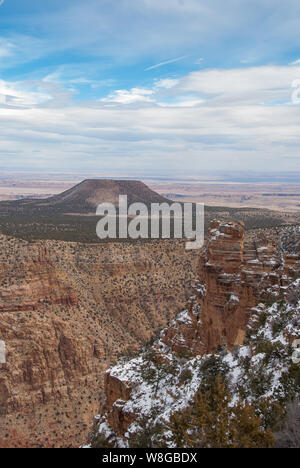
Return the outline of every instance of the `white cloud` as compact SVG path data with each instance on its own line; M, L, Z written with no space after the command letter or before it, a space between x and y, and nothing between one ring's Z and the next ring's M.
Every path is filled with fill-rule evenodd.
M9 41L5 39L0 37L0 59L3 58L7 58L13 56L14 52L15 52L15 48L14 44ZM1 3L0 5L1 7Z
M0 80L0 90L1 104L11 107L24 107L31 108L32 106L36 106L48 101L51 100L51 95L46 93L42 90L35 86L31 85L27 85L23 83L15 83L5 82L4 80Z
M8 69L17 65L31 62L49 54L56 50L57 44L48 42L46 39L41 39L27 35L19 34L10 34L9 39L5 38L4 35L0 36L0 49L3 53L0 53L0 64L2 69Z
M199 99L189 99L191 100L185 99L181 99L176 102L169 103L159 102L158 104L162 107L178 107L176 108L185 107L194 107L200 105L201 105L206 101Z
M10 39L16 48L13 54L7 59L0 60L1 67L11 68L17 64L28 63L42 57L46 58L53 54L65 53L65 57L71 52L83 57L85 62L101 57L104 61L98 60L99 68L109 57L109 67L124 65L132 66L141 63L150 63L148 69L154 69L168 62L190 55L192 65L199 53L210 59L210 63L223 63L229 55L231 63L237 63L241 60L254 57L258 64L277 56L282 57L287 51L291 52L300 47L300 2L293 0L282 1L278 0L244 0L240 2L233 0L227 0L225 9L223 0L211 0L207 2L196 0L120 0L116 3L105 0L68 0L61 2L52 0L50 8L34 10L17 16L15 29L19 34L10 33ZM34 31L34 35L29 36L27 31Z
M293 170L299 166L299 128L300 106L291 104L292 84L300 78L300 61L296 60L289 66L267 66L198 70L181 78L167 77L127 87L122 84L113 92L105 91L106 86L116 85L111 79L119 80L120 65L127 66L126 73L143 63L153 64L146 69L154 71L156 77L161 77L159 68L190 57L190 65L202 64L201 53L211 63L249 63L250 58L262 64L300 48L300 2L295 0L246 0L242 2L227 0L225 9L223 0L204 2L197 0L121 0L114 2L103 0L68 0L64 2L52 1L50 11L20 14L14 20L16 32L5 38L2 28L0 40L0 64L8 77L8 69L21 70L21 66L42 58L45 65L48 57L63 57L67 64L41 71L38 62L31 67L30 82L20 82L20 78L0 82L0 167L44 164L52 167L73 166L78 168L89 167L163 168L194 172L209 168L271 168ZM83 85L90 85L89 96L101 86L101 93L88 103L73 99L71 95ZM27 31L34 31L35 36L29 36ZM117 70L115 76L112 70L115 65ZM72 64L75 53L78 60ZM143 74L144 80L152 74Z
M0 121L0 134L1 146L0 159L1 167L23 167L27 164L37 168L50 167L57 169L68 169L71 163L74 170L109 170L113 168L128 170L179 172L193 174L210 169L270 170L296 170L299 166L299 151L300 139L299 130L300 106L290 104L291 84L300 74L300 67L279 67L272 66L227 70L205 70L194 72L182 78L163 83L154 82L151 88L137 88L118 90L100 101L67 104L61 99L43 100L54 91L28 84L0 82L0 95L15 97L14 105L1 104ZM287 104L279 105L279 100ZM49 82L47 86L55 86Z
M165 79L155 80L155 87L157 88L161 88L170 89L177 85L179 83L179 79L167 79L169 78Z
M112 102L121 104L129 104L137 102L152 102L167 107L190 107L205 103L210 106L224 106L231 107L249 105L273 105L291 102L291 88L296 79L300 76L300 66L263 66L258 67L227 69L211 69L195 71L181 78L167 78L159 80L155 80L151 89L132 88L131 90L116 90L106 98L102 99L103 102Z
M204 70L191 73L181 80L178 86L177 93L196 93L210 103L210 105L225 105L230 106L243 105L270 104L284 100L287 102L291 100L291 86L294 80L300 77L300 67L278 66L263 66L259 67L240 68L225 70L220 69Z
M153 102L153 99L150 97L153 93L153 91L148 89L133 88L130 90L117 90L110 94L108 97L101 99L102 102L106 102L124 104L129 104L147 102Z
M274 51L280 55L289 48L293 50L300 46L299 28L300 24L300 3L296 0L287 0L283 2L279 0L244 0L240 2L233 0L227 0L225 9L223 0L211 0L207 2L196 0L120 0L116 3L105 0L90 0L84 3L80 0L57 2L52 11L23 18L24 24L38 29L41 37L49 36L51 43L57 50L72 49L79 51L86 51L97 56L109 56L119 63L127 63L141 57L159 65L165 63L165 57L185 56L187 52L193 54L205 51L206 56L218 58L230 51L230 58L240 60L241 49L245 57L251 56L254 50L256 59L269 59L270 53ZM130 28L126 27L130 23Z

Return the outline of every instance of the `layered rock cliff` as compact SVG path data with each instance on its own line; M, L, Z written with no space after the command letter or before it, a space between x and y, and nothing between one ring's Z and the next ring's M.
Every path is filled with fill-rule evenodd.
M281 289L287 282L289 255L285 254L282 259L279 241L271 241L264 236L245 241L244 225L237 223L225 223L214 221L211 225L206 245L200 256L198 279L197 296L190 299L188 306L188 314L191 322L181 324L179 319L175 326L167 329L162 341L175 351L184 346L195 355L213 352L220 346L226 345L230 350L236 345L242 345L245 338L246 327L254 306L266 299L269 294L279 294ZM299 255L293 257L294 266Z
M0 295L0 312L30 311L37 310L42 302L52 304L71 306L78 303L78 299L72 289L61 281L58 278L53 264L51 263L49 253L46 246L33 244L28 246L26 255L19 256L20 251L18 244L12 238L4 247L4 253L0 267L0 280L1 284Z
M0 235L0 337L1 345L0 374L0 447L26 446L78 446L86 441L93 415L98 412L102 400L104 371L115 359L129 347L136 348L146 341L160 328L165 326L183 306L191 279L196 270L196 257L186 251L182 242L155 242L147 244L109 244L91 245L50 241L31 243Z
M243 225L239 223L224 223L216 221L212 223L206 244L200 255L198 278L195 284L195 294L189 299L187 307L162 333L153 346L147 348L131 361L122 361L115 367L107 371L105 392L107 397L99 419L98 432L114 446L127 446L148 421L152 428L165 426L163 431L164 441L155 442L167 444L165 435L169 433L167 422L171 414L189 405L202 382L221 373L225 376L232 391L233 400L240 398L247 400L268 398L274 400L288 398L299 391L300 375L293 367L291 344L300 336L300 283L294 279L300 275L300 254L297 233L289 231L289 239L294 238L293 266L290 261L291 252L283 246L282 233L252 233L245 238Z

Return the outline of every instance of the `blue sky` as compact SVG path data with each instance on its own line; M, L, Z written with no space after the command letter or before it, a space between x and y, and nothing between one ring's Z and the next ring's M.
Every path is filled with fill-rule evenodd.
M213 170L273 171L299 171L300 63L300 2L296 0L226 0L205 0L72 0L0 0L0 168L22 170L120 172L129 173L194 175Z

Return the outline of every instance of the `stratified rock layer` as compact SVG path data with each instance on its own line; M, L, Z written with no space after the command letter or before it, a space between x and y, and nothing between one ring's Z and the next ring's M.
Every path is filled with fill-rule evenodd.
M230 351L236 346L242 346L245 340L247 323L261 301L266 303L280 297L300 266L299 243L295 242L296 248L292 254L283 252L279 236L271 238L263 233L245 238L243 223L213 221L204 247L200 254L198 277L195 286L195 295L190 298L186 309L161 334L160 342L183 357L188 357L213 353L220 347L224 346ZM126 375L120 379L108 372L106 379L106 402L102 413L113 432L119 436L123 437L131 423L138 415L124 413L125 402L129 400L129 385L126 381ZM156 351L160 354L160 344Z
M0 339L5 351L5 362L0 362L0 447L23 447L49 446L59 447L78 446L86 442L93 415L99 411L103 393L104 371L117 356L129 347L134 348L148 340L156 330L165 326L183 306L191 278L196 271L196 256L185 251L184 242L167 241L144 244L128 244L122 243L91 245L50 241L31 243L0 235Z
M263 237L245 241L244 229L242 224L236 223L225 223L214 221L211 226L206 246L202 253L200 261L197 295L189 301L188 308L190 320L186 323L177 323L165 331L163 342L174 350L180 350L183 346L193 354L201 354L215 352L219 346L225 346L230 350L235 346L244 344L246 327L254 307L267 298L268 294L280 294L280 288L287 284L287 279L284 259L280 255L280 250L278 242L273 242Z

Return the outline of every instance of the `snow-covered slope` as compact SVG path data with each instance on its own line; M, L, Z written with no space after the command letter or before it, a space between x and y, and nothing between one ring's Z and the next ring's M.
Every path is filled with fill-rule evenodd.
M196 356L191 358L180 356L171 350L159 340L137 357L127 362L121 361L107 373L132 389L128 401L117 400L114 404L125 414L136 415L136 419L131 423L123 437L118 436L109 426L106 413L100 418L98 430L116 446L123 447L128 445L128 441L138 430L142 429L146 417L149 425L154 426L159 423L166 424L171 414L190 405L201 383L214 375L222 374L229 385L232 396L232 406L238 400L251 402L261 399L284 403L295 397L299 389L300 364L297 364L297 353L292 345L300 335L300 300L293 304L284 299L269 306L261 304L255 310L247 330L248 343L229 352L224 349L213 355ZM299 292L300 280L296 280L290 288ZM189 320L185 312L180 315L181 319ZM167 427L164 436L168 436Z

